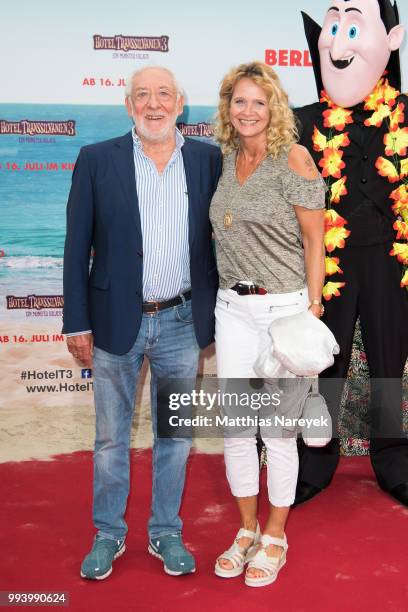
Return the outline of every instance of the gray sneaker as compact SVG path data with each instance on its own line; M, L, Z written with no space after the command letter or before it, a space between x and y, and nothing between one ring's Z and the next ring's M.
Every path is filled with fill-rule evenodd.
M163 561L165 572L170 575L176 576L195 572L195 562L194 558L184 545L180 534L171 534L154 538L149 541L148 552L157 558Z
M105 538L101 538L97 536L95 540L91 551L85 558L82 564L80 574L82 578L100 580L107 578L112 572L112 565L113 561L125 552L125 544L124 540L116 540Z

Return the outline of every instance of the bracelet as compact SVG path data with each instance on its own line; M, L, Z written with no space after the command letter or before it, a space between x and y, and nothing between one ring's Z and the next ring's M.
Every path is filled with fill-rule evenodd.
M324 306L320 300L318 299L313 299L312 301L311 299L310 305L309 307L313 305L316 305L320 307L320 316L322 316L323 315L325 310Z

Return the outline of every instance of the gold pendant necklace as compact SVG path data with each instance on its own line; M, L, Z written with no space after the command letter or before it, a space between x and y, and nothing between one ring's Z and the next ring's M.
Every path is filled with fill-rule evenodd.
M224 215L223 221L225 230L226 229L229 229L232 225L233 220L233 216L231 210L227 210Z
M267 152L264 153L260 159L256 163L254 167L241 185L237 177L237 171L238 157L240 153L240 149L238 149L237 154L235 160L235 170L234 168L235 175L235 179L238 183L241 189L244 185L254 173L260 164L263 162L267 155ZM223 220L224 228L228 229L232 226L233 222L233 214L231 209L227 209L224 214ZM235 195L230 202L231 205L235 199ZM232 187L230 192L231 194Z

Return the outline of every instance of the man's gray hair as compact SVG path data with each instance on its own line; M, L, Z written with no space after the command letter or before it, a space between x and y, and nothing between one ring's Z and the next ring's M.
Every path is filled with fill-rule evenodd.
M149 69L157 69L165 71L171 78L174 84L175 88L177 92L177 97L184 96L184 91L182 87L175 77L174 73L169 69L165 67L158 65L154 65L152 64L138 69L133 71L129 76L127 80L127 84L125 90L125 94L126 98L130 98L131 96L134 82L138 75Z

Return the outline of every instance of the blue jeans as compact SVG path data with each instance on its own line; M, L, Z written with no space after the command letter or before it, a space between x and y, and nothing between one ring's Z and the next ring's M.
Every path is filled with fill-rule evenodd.
M129 453L131 426L134 409L136 390L140 370L145 356L149 358L151 370L151 415L154 438L152 476L152 506L148 529L150 538L181 532L182 524L179 514L185 479L185 469L191 445L191 439L157 438L157 380L161 378L190 378L194 380L197 374L199 351L192 320L191 300L181 305L163 310L152 315L144 314L139 332L133 347L126 355L114 355L95 347L93 365L95 409L96 413L96 434L94 456L94 490L93 513L94 523L100 537L123 539L127 532L127 525L124 518L129 490Z

